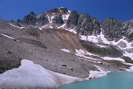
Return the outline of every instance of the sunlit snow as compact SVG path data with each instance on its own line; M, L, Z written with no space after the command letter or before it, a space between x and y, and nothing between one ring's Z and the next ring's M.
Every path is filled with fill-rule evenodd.
M103 57L104 60L114 60L118 61L125 62L125 60L121 58L117 58L107 57Z
M91 60L97 60L98 61L95 57L95 59L89 56L94 55L96 54L93 54L85 50L81 49L75 49L75 55L81 57L88 59L89 59L88 62L91 58Z
M68 19L70 15L71 14L64 14L63 16L62 14L62 18L64 21L68 20Z
M54 72L48 70L41 66L37 64L34 64L32 61L24 59L24 60L21 61L21 66L19 68L15 68L6 72L5 72L2 74L0 74L0 86L7 86L24 87L22 86L29 87L46 87L44 88L49 87L47 88L57 87L62 85L67 84L78 81L81 81L82 79L61 74Z
M11 23L9 23L10 25L16 28L21 29L22 29L26 27L20 27Z
M96 44L98 45L96 46L102 47L106 47L106 45L109 45L116 46L121 49L124 53L123 54L124 56L128 56L129 57L133 60L133 53L129 53L128 50L129 49L133 48L132 46L133 42L128 42L125 37L121 37L123 38L117 41L110 41L106 38L105 37L103 33L102 32L102 28L101 31L100 35L95 35L97 36L93 35L88 36L82 35L80 35L80 39L86 41L92 42ZM124 49L123 47L122 47L120 42L123 42L125 45ZM124 61L122 59L118 58L115 59L115 58L112 60L117 60L121 61L119 60ZM111 57L110 59L112 59Z
M54 20L55 16L51 16L47 15L47 16L49 23L53 23L53 18Z
M70 53L70 50L68 49L63 48L63 49L60 50L64 52Z
M3 36L10 39L14 40L16 38L14 38L10 36L5 34L0 34Z

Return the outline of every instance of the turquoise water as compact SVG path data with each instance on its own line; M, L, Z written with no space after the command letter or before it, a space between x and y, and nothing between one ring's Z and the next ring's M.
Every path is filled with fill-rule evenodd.
M110 73L106 76L96 80L90 80L78 83L67 85L60 88L61 89L133 89L133 73L125 72L112 72L114 73Z

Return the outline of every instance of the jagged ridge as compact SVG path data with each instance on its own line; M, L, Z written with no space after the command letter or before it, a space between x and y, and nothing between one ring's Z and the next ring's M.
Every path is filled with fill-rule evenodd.
M101 22L99 21L94 17L90 16L87 14L82 14L76 11L71 11L66 8L58 8L50 10L49 11L43 14L40 14L38 15L33 12L30 13L21 20L18 20L17 23L19 26L24 25L35 25L37 27L43 26L47 24L51 24L50 26L56 28L60 26L62 27L66 26L66 28L74 28L77 33L84 35L96 35L100 34L102 28L103 33L108 40L113 41L111 40L116 40L116 41L122 38L123 36L127 38L127 40L131 41L133 39L132 34L133 22L131 21L123 22L118 20L114 18L108 18Z

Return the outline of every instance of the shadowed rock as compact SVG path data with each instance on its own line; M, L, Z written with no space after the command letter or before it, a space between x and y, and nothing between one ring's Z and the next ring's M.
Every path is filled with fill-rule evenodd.
M109 45L105 47L100 47L95 44L91 42L81 41L81 44L86 48L87 48L88 51L92 53L97 55L101 56L105 57L103 56L114 57L121 57L123 55L122 51L117 49L116 47Z

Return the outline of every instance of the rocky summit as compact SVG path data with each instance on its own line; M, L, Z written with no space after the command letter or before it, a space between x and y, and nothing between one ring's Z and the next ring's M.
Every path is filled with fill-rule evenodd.
M83 78L89 77L93 73L103 73L117 71L128 71L132 69L133 63L133 20L131 20L124 22L118 20L114 18L108 18L103 21L99 21L94 17L75 11L69 10L66 8L58 8L47 11L46 13L38 14L32 12L20 19L16 21L10 21L0 20L0 72L1 74L9 70L19 67L21 60L26 59L30 60L37 64L38 64L47 69L56 72L76 77Z

